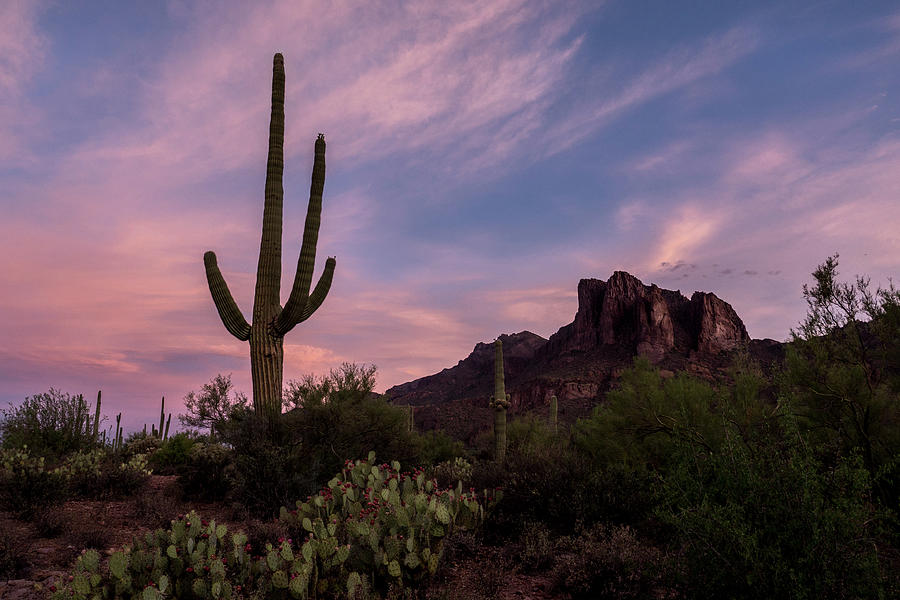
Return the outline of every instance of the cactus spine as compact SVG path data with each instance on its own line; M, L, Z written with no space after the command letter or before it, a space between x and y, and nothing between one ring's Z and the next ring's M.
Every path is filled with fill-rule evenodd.
M550 425L554 434L558 433L558 401L556 395L552 395L550 399L549 410L549 419Z
M502 341L498 338L495 342L495 390L489 405L494 411L495 460L504 461L507 446L506 429L506 411L510 404L510 395L505 392L502 346Z
M325 175L325 139L320 133L315 143L315 154L308 209L299 259L290 297L282 309L280 302L283 183L284 94L285 80L283 56L279 53L274 55L271 113L262 233L254 301L252 325L248 324L234 300L217 265L215 254L211 250L205 253L204 260L210 292L224 327L240 341L249 341L250 349L254 410L273 421L280 415L282 406L283 336L299 323L308 319L323 302L331 286L335 264L333 256L327 259L324 270L311 294L310 289L314 267Z

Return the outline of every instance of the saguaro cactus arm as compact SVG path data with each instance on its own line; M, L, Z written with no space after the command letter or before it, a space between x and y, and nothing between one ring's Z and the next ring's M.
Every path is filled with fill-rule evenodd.
M297 323L307 320L320 306L329 292L333 277L336 261L335 257L329 257L326 262L325 268L314 290L309 296L302 313Z
M305 310L310 298L310 289L315 262L318 233L321 221L321 211L325 177L325 152L326 146L324 135L320 133L316 139L314 165L311 179L310 194L302 244L294 280L290 296L274 325L275 332L280 335L284 335L297 324L302 321ZM330 287L335 261L330 258L314 292L324 289L319 305ZM315 309L314 307L304 318L309 317Z
M241 341L249 341L251 328L242 314L233 298L223 277L217 265L215 252L209 251L204 254L204 262L210 291L220 317L227 331Z

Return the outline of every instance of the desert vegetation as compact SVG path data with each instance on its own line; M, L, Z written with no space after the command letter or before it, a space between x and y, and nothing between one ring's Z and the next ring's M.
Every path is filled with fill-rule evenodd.
M159 431L130 433L119 447L93 430L93 409L82 398L51 389L3 412L0 505L8 519L33 524L36 537L59 537L69 526L54 516L66 503L95 498L141 504L131 541L118 546L95 532L80 533L86 552L68 557L67 573L41 593L55 598L130 597L503 598L515 586L533 586L546 598L888 598L898 594L898 511L900 438L899 294L892 289L870 292L868 282L840 283L834 256L816 270L812 287L804 288L809 314L794 332L783 364L768 376L744 354L735 352L728 380L709 382L685 373L665 374L639 356L591 416L566 427L547 413L510 416L502 452L494 443L471 448L439 431L411 430L408 410L373 392L375 367L345 364L320 379L309 375L285 384L282 412L275 425L232 388L230 377L219 375L187 398L181 423L194 427L161 439ZM0 535L0 565L7 579L27 574L28 544ZM177 481L178 498L148 494L148 483L162 473Z

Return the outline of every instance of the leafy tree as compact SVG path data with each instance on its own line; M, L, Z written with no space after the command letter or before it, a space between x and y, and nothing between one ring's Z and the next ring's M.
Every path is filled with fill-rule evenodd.
M792 330L792 342L787 350L783 385L792 397L804 424L815 434L818 442L843 455L858 450L881 498L896 504L900 478L900 400L897 395L900 382L900 292L893 287L871 291L869 280L858 275L854 284L837 281L838 254L834 254L813 272L815 286L802 288L808 307L807 315L796 330Z
M188 414L179 416L180 423L187 427L194 427L210 430L211 435L215 436L222 428L236 409L246 408L248 400L245 394L240 391L231 396L232 387L231 374L225 376L218 374L209 383L204 384L199 394L192 391L185 396L184 403Z
M644 357L636 357L633 367L622 373L619 388L607 394L608 404L595 407L592 417L577 421L573 435L576 446L601 464L620 462L635 466L648 464L655 467L663 466L670 458L674 440L681 439L709 450L716 448L721 440L720 417L712 413L712 408L718 400L717 391L704 382L685 373L680 373L669 379L662 378L656 368Z
M365 397L372 393L376 382L376 365L359 365L345 362L337 369L332 369L329 374L318 378L311 374L304 375L298 380L290 380L286 385L283 396L285 406L291 408L309 407L345 397Z

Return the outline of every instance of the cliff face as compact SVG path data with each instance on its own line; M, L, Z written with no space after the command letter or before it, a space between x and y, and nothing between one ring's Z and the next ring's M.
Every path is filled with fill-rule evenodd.
M561 328L547 340L528 331L499 337L503 341L506 387L510 394L513 413L543 408L552 394L558 396L560 420L586 416L637 354L645 355L667 374L685 368L711 376L727 366L731 351L746 347L753 355L760 344L752 344L742 321L730 305L711 293L696 292L688 299L678 291L665 290L653 285L647 286L629 273L617 271L607 280L581 279L578 285L578 308L573 322ZM493 388L493 348L491 343L478 343L468 357L453 367L436 374L391 388L386 392L395 404L411 404L418 407L416 421L422 428L449 427L457 437L470 438L480 429L489 427L488 399Z
M551 357L569 352L590 352L602 346L615 346L631 353L644 354L657 363L668 352L675 350L685 353L693 350L711 354L733 349L750 341L741 320L731 306L711 293L695 292L690 300L676 291L663 290L654 285L646 286L639 280L626 272L616 271L607 282L594 279L582 279L578 286L578 309L573 323L560 329L541 350L541 356Z

